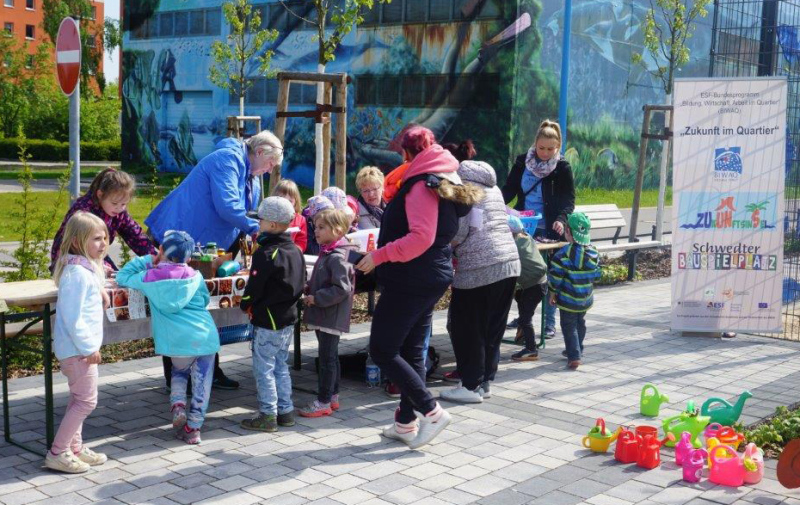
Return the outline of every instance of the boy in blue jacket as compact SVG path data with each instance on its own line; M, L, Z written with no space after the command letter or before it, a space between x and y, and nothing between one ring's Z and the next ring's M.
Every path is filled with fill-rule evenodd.
M552 260L548 274L550 295L549 300L550 305L559 306L561 326L569 368L574 370L580 366L584 340L586 332L585 315L593 303L593 282L600 276L599 255L597 251L591 244L590 234L591 222L585 214L577 212L568 216L568 225L565 230L566 238L570 243L558 250Z
M189 444L197 444L201 442L200 431L208 405L212 385L215 355L219 350L219 335L215 324L207 308L210 296L202 275L187 265L194 247L194 241L190 235L181 231L168 231L164 237L158 255L138 257L125 265L117 274L117 284L142 291L150 301L151 321L156 353L172 358L172 376L170 400L174 426L177 430L177 437ZM190 407L187 415L186 408L187 385L190 375L193 387Z

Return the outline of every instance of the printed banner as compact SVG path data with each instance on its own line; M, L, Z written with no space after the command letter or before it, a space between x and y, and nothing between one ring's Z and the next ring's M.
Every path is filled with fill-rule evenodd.
M779 78L756 78L752 79L676 79L674 90L673 201L672 224L672 329L687 331L715 331L782 332L783 227L786 142L786 80Z

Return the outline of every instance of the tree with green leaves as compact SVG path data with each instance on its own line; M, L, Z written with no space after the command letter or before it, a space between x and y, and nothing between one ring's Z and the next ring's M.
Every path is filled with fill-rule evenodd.
M230 27L226 42L216 41L212 44L211 53L214 64L210 70L209 78L212 83L238 96L239 100L239 115L244 116L244 101L247 90L252 86L250 66L255 62L257 74L269 76L273 73L270 68L273 51L269 49L264 50L265 45L275 40L278 36L278 30L262 29L261 12L252 6L249 0L234 0L224 4L222 8L225 19Z
M665 92L668 97L672 95L675 72L689 61L690 53L687 42L695 30L695 21L699 18L704 18L709 13L707 9L712 0L650 0L651 7L646 16L644 27L644 52L640 54L634 54L632 58L634 63L643 65L653 77L660 81ZM656 67L653 71L645 65L645 53L656 63Z
M103 73L99 70L103 60L104 50L111 51L115 48L120 46L122 35L118 21L110 18L103 20L95 20L92 6L89 0L42 0L43 21L41 26L48 35L52 43L55 44L60 24L63 19L70 16L80 19L80 35L82 43L81 78L81 92L87 95L90 91L89 82L94 76L101 94L106 84Z
M19 135L40 95L44 88L50 84L47 79L42 79L41 75L47 75L52 71L49 67L51 46L45 43L39 45L34 55L29 54L27 43L21 43L11 34L4 32L0 36L0 53L2 60L0 64L0 136L7 137L15 137Z
M301 16L282 0L279 1L289 13L316 29L315 39L318 43L319 52L318 63L318 73L324 73L326 65L335 59L335 51L344 38L357 26L364 21L363 13L371 9L378 3L390 3L392 0L311 0L316 15L311 18ZM316 153L314 183L314 191L316 195L322 190L321 185L323 170L329 170L329 167L323 167L323 124L317 123L315 133ZM317 103L322 103L324 99L324 85L320 83L317 87Z

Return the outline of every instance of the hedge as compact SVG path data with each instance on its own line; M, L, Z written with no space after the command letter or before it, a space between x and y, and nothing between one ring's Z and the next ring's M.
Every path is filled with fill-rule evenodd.
M69 161L69 143L52 140L22 139L16 138L0 138L0 159L19 159L19 146L21 142L25 143L28 153L33 161ZM113 141L89 142L81 142L80 160L91 161L119 161L121 156L121 140Z

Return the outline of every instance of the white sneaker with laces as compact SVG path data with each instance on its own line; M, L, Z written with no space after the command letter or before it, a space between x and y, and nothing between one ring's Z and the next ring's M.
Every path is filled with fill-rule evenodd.
M414 440L418 433L418 429L403 433L398 431L396 423L392 423L391 425L384 428L383 432L383 436L387 438L404 442L408 445Z
M491 393L490 384L489 380L482 383L482 384L478 389L478 391L483 399L490 399L491 397Z
M480 388L473 391L466 388L461 385L457 387L441 391L440 398L447 401L459 403L483 403L483 398L480 392Z
M68 449L56 456L49 449L45 459L45 467L57 471L74 474L87 472L90 468L88 464L80 460L73 454L71 450Z
M95 452L85 446L83 446L80 452L75 455L79 460L91 466L96 466L104 464L107 460L107 456L104 454Z
M410 449L416 449L429 443L448 426L451 421L451 417L449 413L440 407L437 402L436 408L430 413L420 419L420 427L416 437L409 444Z

